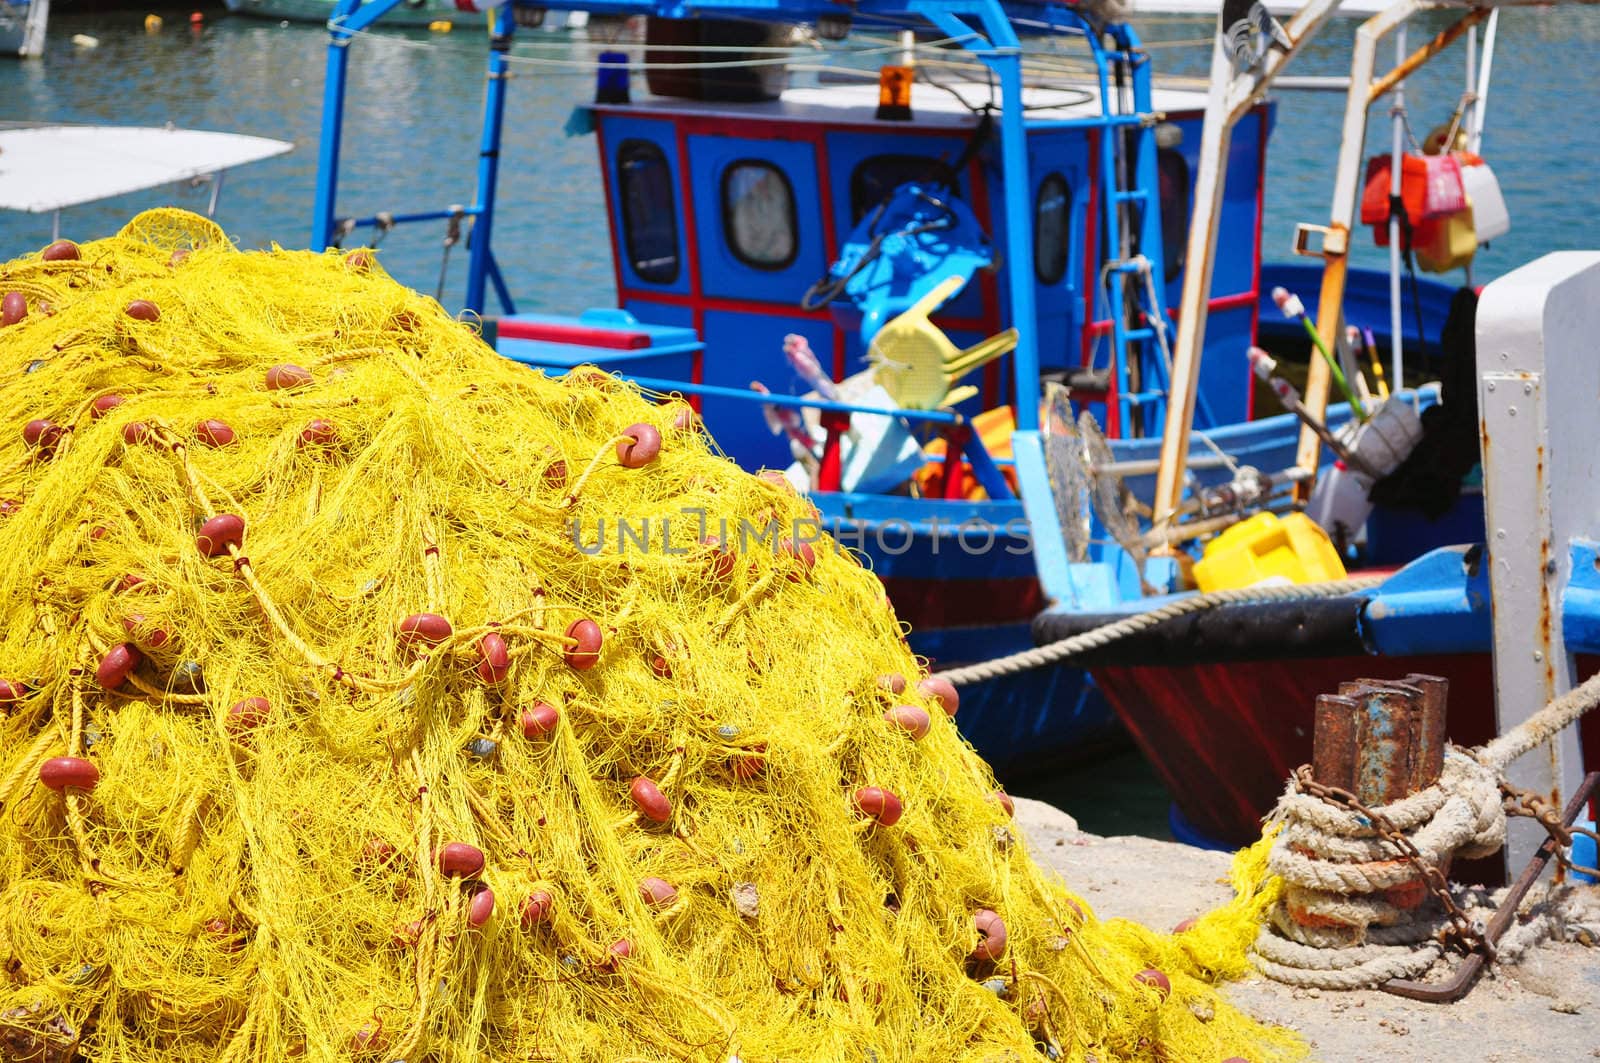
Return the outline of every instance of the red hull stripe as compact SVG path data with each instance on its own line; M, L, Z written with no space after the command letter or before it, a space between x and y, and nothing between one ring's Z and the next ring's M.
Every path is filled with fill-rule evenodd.
M651 346L650 336L645 332L546 322L536 322L502 318L497 327L498 336L502 338L537 341L621 350L645 349Z
M1042 589L1035 578L1023 578L958 581L954 580L886 577L881 580L899 619L922 631L944 628L1029 622L1046 604Z

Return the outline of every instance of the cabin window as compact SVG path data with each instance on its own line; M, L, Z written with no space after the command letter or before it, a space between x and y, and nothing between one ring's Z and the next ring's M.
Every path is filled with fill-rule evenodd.
M1180 151L1169 148L1161 148L1157 156L1159 179L1162 238L1165 281L1170 283L1182 273L1185 263L1191 206L1190 167Z
M1051 172L1041 182L1036 196L1034 226L1035 271L1039 283L1048 287L1058 283L1065 277L1069 253L1068 230L1071 202L1070 188L1064 176L1058 172Z
M940 184L960 195L956 174L947 163L931 157L899 154L887 154L867 158L856 166L850 179L850 197L852 224L858 223L901 185L914 180L923 184Z
M678 232L671 169L661 148L653 142L639 139L626 139L617 148L617 165L625 250L633 270L640 279L655 284L670 284L679 276Z
M793 263L798 252L798 226L794 194L790 181L782 171L769 162L747 159L734 162L724 169L721 184L722 224L726 244L736 258L745 265L764 270L783 270Z

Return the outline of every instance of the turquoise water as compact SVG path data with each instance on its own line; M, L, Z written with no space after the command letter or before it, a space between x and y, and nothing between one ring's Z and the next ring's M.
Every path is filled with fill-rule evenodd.
M164 33L144 34L141 11L52 17L50 51L42 62L0 62L0 120L164 124L252 133L295 141L295 153L230 174L218 218L245 245L306 245L314 186L325 33L318 28L217 16L193 34L178 11L170 11ZM1478 279L1483 280L1551 249L1599 247L1600 151L1592 109L1600 88L1600 9L1505 10L1483 148L1502 183L1514 222L1512 232L1479 255ZM471 200L482 93L483 47L477 34L378 36L357 43L353 59L340 213L426 209ZM561 135L570 109L590 91L590 78L521 70L511 86L496 250L514 294L525 309L575 310L612 301L612 280L594 138ZM1326 222L1342 103L1339 94L1287 93L1269 155L1267 258L1285 258L1295 221ZM395 230L384 243L385 262L401 279L431 293L438 282L442 226ZM1408 87L1418 136L1447 118L1461 87L1464 71L1456 50L1413 79ZM140 208L165 200L204 209L205 190L166 190L70 211L63 218L65 235L104 235ZM1293 69L1298 74L1345 74L1354 22L1337 23ZM47 243L49 218L0 215L0 257ZM1203 47L1160 48L1157 70L1203 74L1209 59ZM1165 20L1141 27L1153 42L1201 38L1211 31L1209 21ZM459 303L465 253L455 248L443 301ZM69 39L80 32L100 38L98 49L76 50ZM1358 258L1377 265L1387 261L1362 238ZM1412 28L1413 44L1441 24L1437 21ZM560 51L518 45L523 54L560 55Z
M162 124L242 132L293 140L293 154L237 171L226 182L219 219L241 244L304 246L309 238L325 38L321 29L219 17L195 34L174 10L165 33L145 35L141 12L53 18L50 51L41 63L0 62L0 120ZM1599 247L1600 155L1591 108L1600 91L1600 10L1505 11L1484 144L1512 212L1513 231L1479 256L1478 279L1485 279L1552 249ZM363 39L354 50L340 213L437 209L472 197L483 79L483 42L473 34ZM521 308L569 311L613 302L613 283L594 139L561 134L570 111L591 89L588 77L523 74L512 81L495 249ZM1269 158L1267 258L1286 258L1295 221L1326 222L1343 97L1331 93L1285 95ZM1130 753L1016 789L1062 806L1095 832L1166 835L1166 794L1137 754ZM439 278L442 225L396 230L382 244L385 265L404 281L431 293ZM169 189L66 212L63 234L82 237L111 233L137 210L168 201L203 211L206 189ZM1448 116L1463 83L1460 59L1447 57L1408 85L1419 138ZM1338 23L1294 68L1300 74L1345 74L1353 22ZM44 244L51 238L49 218L0 213L0 260ZM1158 70L1203 75L1209 58L1203 47L1158 48ZM1180 41L1209 35L1210 22L1172 20L1142 27L1152 41ZM458 246L449 265L444 302L459 305L465 254ZM100 48L80 52L69 41L78 32L100 38ZM1356 259L1378 266L1386 260L1362 238Z

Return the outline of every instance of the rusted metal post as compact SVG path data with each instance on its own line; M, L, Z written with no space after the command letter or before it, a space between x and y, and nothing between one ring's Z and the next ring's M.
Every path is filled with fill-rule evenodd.
M1448 680L1440 677L1414 673L1405 677L1403 683L1421 691L1420 713L1415 721L1412 787L1413 791L1424 789L1437 782L1442 771L1447 729Z
M1354 787L1358 704L1353 698L1324 693L1316 698L1314 724L1313 778L1320 784L1349 791Z
M1380 805L1404 798L1410 790L1412 773L1412 725L1422 696L1420 691L1384 681L1358 680L1340 685L1340 695L1357 701L1355 765L1352 791L1363 804Z

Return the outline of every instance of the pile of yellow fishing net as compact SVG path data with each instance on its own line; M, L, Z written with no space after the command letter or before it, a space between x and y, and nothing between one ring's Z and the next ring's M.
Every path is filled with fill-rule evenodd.
M369 254L241 253L202 218L167 210L139 216L116 238L50 248L1 266L0 396L0 1059L33 1063L285 1060L861 1061L1274 1059L1296 1054L1292 1039L1256 1026L1217 1000L1203 978L1240 971L1263 896L1172 937L1097 918L1027 857L992 778L943 709L953 693L921 675L874 577L811 528L807 502L719 457L682 404L659 404L595 370L555 380L496 357L466 325L384 276Z

